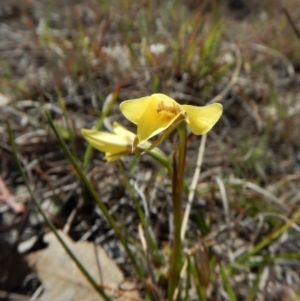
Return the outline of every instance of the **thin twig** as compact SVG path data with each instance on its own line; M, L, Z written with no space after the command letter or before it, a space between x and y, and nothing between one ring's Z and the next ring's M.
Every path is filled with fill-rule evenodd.
M146 255L147 252L148 254L148 245L145 237L143 228L141 223L139 223L138 227L138 231L142 247Z
M226 223L228 223L230 222L229 213L229 209L227 197L226 192L225 186L223 182L219 176L215 176L217 177L215 178L218 186L219 186L220 194L221 194L221 198L223 205L225 217Z
M144 194L138 186L137 182L135 181L133 186L134 186L135 191L137 192L141 199L143 206L144 210L145 222L145 234L146 240L144 241L144 245L146 242L146 245L144 246L146 254L147 266L149 274L151 278L153 285L155 282L155 278L153 269L151 263L149 250L147 246L147 244L149 245L150 234L149 231L149 211L145 195Z
M234 178L235 179L230 179L227 181L231 184L243 185L248 188L252 190L256 191L260 193L266 198L283 209L283 210L287 211L287 206L279 199L274 195L265 189L261 187L254 183L240 179Z
M291 220L287 217L281 214L274 212L266 212L258 214L263 217L262 218L268 217L272 216L270 217L276 217L286 222L286 223L290 221ZM294 224L290 227L292 228L296 231L300 233L300 227L296 224Z
M239 76L241 69L242 64L242 60L241 53L239 49L236 45L232 44L231 46L234 50L236 55L237 62L236 63L236 67L230 81L227 85L223 90L223 91L216 96L211 100L207 103L210 104L222 101L224 98L232 88L236 82Z
M196 187L200 173L204 154L205 146L206 142L207 134L206 134L202 136L202 137L198 152L198 156L197 160L196 167L193 178L188 197L188 200L183 219L182 223L181 234L181 238L182 242L184 240L190 213L192 204L194 198L195 192Z
M298 38L300 41L300 32L296 26L288 11L285 7L282 7L282 10L286 17L293 30L295 34Z
M293 65L287 57L280 52L276 50L261 44L260 44L255 43L251 45L251 48L256 51L270 55L277 58L281 58L283 62L285 62L287 70L289 77L292 77L295 73L295 71Z
M186 258L181 269L180 276L180 281L181 283L184 278L186 274L188 264L188 260ZM179 285L178 285L175 290L173 295L173 299L171 300L175 301L177 298L179 291Z
M100 219L97 219L92 227L90 228L89 229L78 241L86 241L94 232L98 230L101 224L99 220ZM96 244L100 244L100 241L96 239L95 242ZM102 236L98 237L101 238L102 238Z
M44 289L43 285L40 285L36 290L32 296L31 297L29 301L36 301L40 300L38 298L42 293Z
M94 240L93 245L93 247L96 261L97 265L97 267L99 275L100 283L103 283L104 281L101 265L100 260L101 260L101 256L99 256L97 246Z
M72 213L68 216L67 221L63 228L63 232L67 234L69 233L72 223L78 212L79 207L78 205L70 212Z
M14 197L10 192L6 186L4 182L0 176L0 201L5 202L14 213L17 214L23 213L25 210L25 205L22 203L20 203L16 202Z

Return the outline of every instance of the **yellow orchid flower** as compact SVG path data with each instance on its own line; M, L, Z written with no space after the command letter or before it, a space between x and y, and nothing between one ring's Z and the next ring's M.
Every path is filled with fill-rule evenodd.
M151 144L147 141L142 144L137 145L137 137L135 134L128 130L117 122L113 122L113 133L97 131L98 130L81 129L81 132L84 138L96 149L105 153L105 158L108 162L112 162L118 160L123 156L131 154L134 152L140 153L150 148ZM150 150L148 154L159 162L171 173L170 165L168 159L162 151L158 147Z
M183 120L188 124L193 134L200 135L207 133L216 123L222 114L223 108L221 104L217 103L201 107L189 105L181 105L171 98L163 94L153 94L153 95L131 100L123 101L120 105L120 109L126 118L137 125L137 135L140 143L143 143L152 137L169 128L173 124L178 121Z
M84 138L96 149L105 153L105 159L109 162L116 161L121 157L132 153L132 149L136 136L136 135L128 130L117 122L113 122L113 133L99 131L86 129L81 129L81 132Z

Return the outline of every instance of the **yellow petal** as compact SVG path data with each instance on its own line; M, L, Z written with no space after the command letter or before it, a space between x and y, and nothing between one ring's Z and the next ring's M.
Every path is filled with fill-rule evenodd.
M105 158L107 162L111 162L115 161L119 159L123 156L128 155L128 151L123 151L125 152L115 153L105 153Z
M153 143L146 141L140 144L138 144L138 147L144 150L142 154L148 153L149 152L159 145L161 143L170 135L172 131L174 131L183 120L184 119L179 117L177 120L173 121L173 123L169 126L168 127Z
M151 96L147 96L137 99L136 99L124 101L120 104L120 109L126 118L135 124L139 124L138 123L141 117L144 113L146 109L146 108L151 100Z
M113 125L113 132L120 137L121 137L126 141L128 142L128 145L132 145L132 144L134 140L136 135L123 126L117 122L114 122Z
M177 118L181 113L175 109L175 104L179 106L175 101L168 97L164 95L163 99L160 97L162 94L155 94L151 96L151 100L148 105L144 113L141 117L138 124L137 134L139 139L139 143L142 143L157 134L161 132L170 126ZM162 100L164 103L162 108L158 107ZM172 110L174 109L174 113Z
M179 105L178 106L180 105L174 100L168 96L164 94L158 93L151 95L152 101L155 99L158 102L162 102L164 103L166 107L171 107L175 105Z
M187 118L186 120L190 127L193 134L197 135L201 135L206 133L214 126L221 116L222 115L223 107L221 104L217 103L209 105L202 107L200 107L188 105L182 105L183 110L187 113Z
M81 132L84 138L95 148L103 152L116 153L120 153L120 152L128 150L128 142L115 134L111 133L103 132L95 131L97 130L82 129Z

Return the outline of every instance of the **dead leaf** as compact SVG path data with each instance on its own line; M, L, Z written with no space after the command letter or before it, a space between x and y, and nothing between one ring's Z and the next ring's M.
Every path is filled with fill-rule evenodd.
M46 249L29 254L27 257L28 262L31 267L35 268L44 287L44 291L40 298L41 301L64 301L103 300L99 295L87 281L80 271L67 254L52 232L45 235L44 241L49 244ZM89 242L73 242L69 236L60 231L59 234L71 249L84 266L97 282L102 283L108 295L114 300L131 301L141 301L136 290L119 290L120 284L124 289L124 275L114 261L108 257L104 249L98 246L96 248L100 266L101 266L102 282L100 278L97 262L95 255L95 250L93 244ZM131 289L134 289L134 284L125 283L127 288L130 284Z

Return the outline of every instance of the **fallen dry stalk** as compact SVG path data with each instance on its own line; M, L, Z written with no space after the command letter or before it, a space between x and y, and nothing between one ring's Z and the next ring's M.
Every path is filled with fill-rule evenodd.
M14 197L10 192L6 186L2 178L0 176L0 201L5 202L14 213L17 214L23 213L25 210L25 205L22 203L20 203L16 202Z

